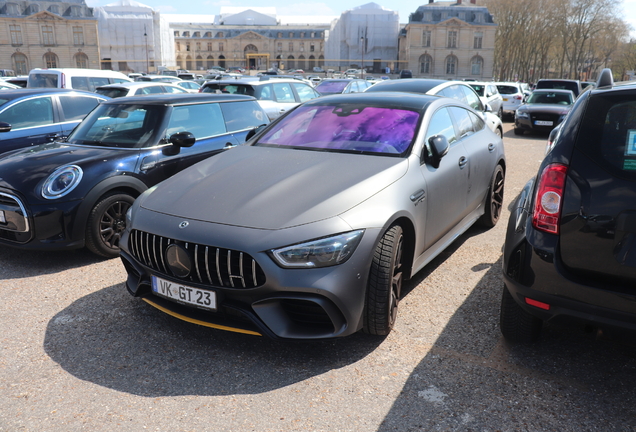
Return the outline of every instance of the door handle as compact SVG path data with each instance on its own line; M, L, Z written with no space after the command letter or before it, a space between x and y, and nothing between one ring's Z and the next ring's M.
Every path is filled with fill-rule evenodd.
M493 152L495 148L495 144L491 143L488 146L488 148L489 152Z
M229 149L237 146L236 145L236 144L229 142L227 142L224 147L224 149Z
M419 190L410 196L410 200L415 203L417 204L425 199L425 191L421 189Z
M460 168L464 168L467 164L469 159L464 156L463 156L461 157L460 158L458 164Z
M48 135L47 134L47 139L51 142L55 141L57 139L62 137L63 136L57 133L53 133Z

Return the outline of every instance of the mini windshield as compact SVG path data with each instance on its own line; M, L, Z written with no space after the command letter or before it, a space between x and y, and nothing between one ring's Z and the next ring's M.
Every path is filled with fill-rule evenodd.
M87 116L68 137L67 142L74 144L81 144L123 148L137 148L150 146L156 143L156 136L161 125L166 108L162 106L130 104L109 105L100 105Z
M316 87L317 91L322 94L340 94L351 81L324 81Z
M484 96L484 94L485 86L481 85L475 85L471 84L471 86L476 92L479 96Z
M529 104L552 104L571 105L573 102L573 98L571 93L544 92L538 92L536 91L532 93L527 102Z
M361 106L354 104L340 104L319 106L313 105L300 107L278 122L273 128L263 135L256 145L263 146L276 146L309 149L389 155L402 155L408 150L416 134L420 116L418 112L402 109L379 107Z

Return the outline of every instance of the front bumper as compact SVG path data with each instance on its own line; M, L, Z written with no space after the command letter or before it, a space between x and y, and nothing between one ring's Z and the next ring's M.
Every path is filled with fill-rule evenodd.
M275 264L266 252L271 248L262 246L271 240L273 232L226 226L220 231L209 230L210 223L191 221L181 240L176 240L163 230L167 226L177 226L178 218L163 215L164 223L158 224L143 217L133 223L134 229L127 230L120 243L122 261L128 273L126 287L130 294L143 299L153 306L180 319L202 325L245 333L265 335L275 339L323 339L350 335L361 329L368 274L372 255L368 251L374 249L380 230L372 229L366 231L356 250L346 263L330 267L310 269L284 269ZM152 276L190 287L215 292L217 307L215 311L201 309L161 297L152 292ZM195 268L186 278L178 278L161 263L167 238L187 247L191 251ZM194 240L186 238L186 231L191 232ZM250 261L253 257L255 263L253 271ZM238 256L242 262L239 266L235 261ZM276 246L293 243L284 241ZM221 259L214 256L220 251Z
M82 201L78 200L65 202L54 202L37 205L29 205L21 194L14 191L2 189L0 193L0 209L3 213L6 223L0 223L0 244L12 247L28 250L55 250L80 248L84 246L83 230L81 234L76 228L76 219Z

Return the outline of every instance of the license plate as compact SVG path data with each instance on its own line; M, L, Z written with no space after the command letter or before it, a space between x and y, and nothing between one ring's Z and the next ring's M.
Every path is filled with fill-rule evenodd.
M508 101L508 98L503 98L503 101Z
M551 126L553 125L553 121L545 121L537 120L536 122L535 120L535 125L540 126Z
M160 278L152 275L152 290L156 295L176 301L176 302L194 306L200 308L210 310L216 310L216 293L213 291L200 289L183 285Z

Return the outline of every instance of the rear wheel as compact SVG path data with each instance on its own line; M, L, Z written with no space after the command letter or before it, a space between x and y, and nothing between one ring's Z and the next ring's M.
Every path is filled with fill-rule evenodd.
M539 338L542 326L542 320L530 314L520 307L514 299L506 287L504 285L500 313L500 328L503 335L508 341L515 343L522 343L535 342Z
M504 108L500 107L497 113L498 117L503 121L504 117L503 109Z
M503 205L504 191L505 176L503 168L501 165L497 165L491 179L487 197L486 198L484 215L479 219L479 223L484 227L491 228L495 226L500 218Z
M400 225L394 225L386 232L376 246L371 267L367 289L364 315L363 330L368 333L376 335L387 335L395 324L403 279L403 231Z
M88 219L86 233L86 246L89 250L98 255L109 258L113 258L119 256L119 242L121 235L125 228L125 219L127 210L133 205L134 198L129 195L121 193L115 193L104 197L95 205L90 214Z

